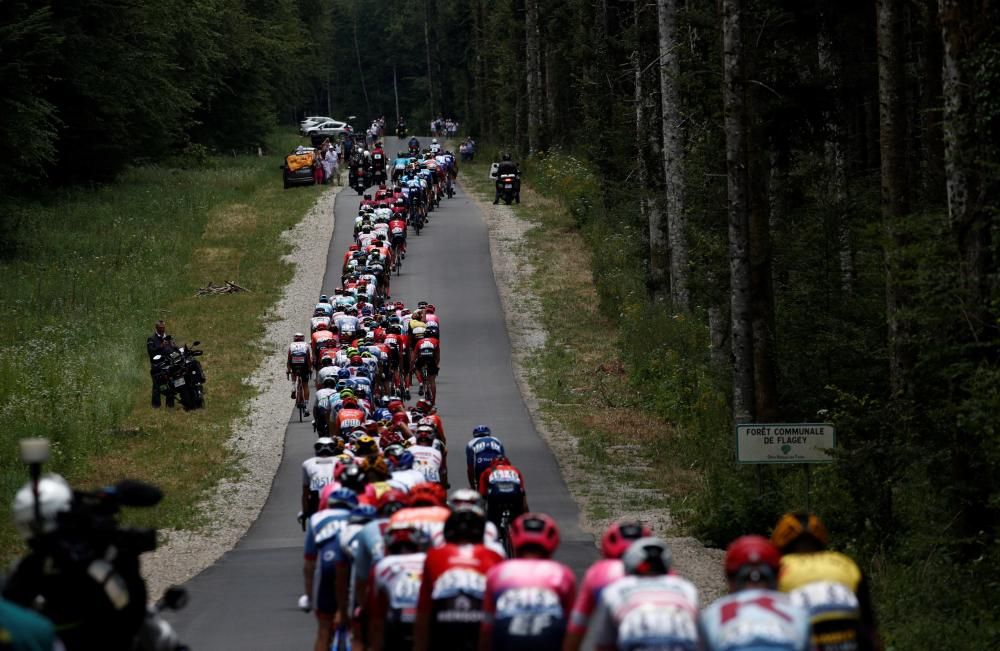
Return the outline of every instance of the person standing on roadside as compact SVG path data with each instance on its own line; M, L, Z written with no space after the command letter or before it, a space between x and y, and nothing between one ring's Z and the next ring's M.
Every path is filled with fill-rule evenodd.
M171 346L169 338L165 331L165 321L161 319L154 324L154 333L147 338L147 351L151 368L152 391L151 398L151 406L154 408L160 408L161 404L161 392L154 374L153 363L154 357L158 355L165 355ZM167 407L174 407L174 398L172 393L167 393Z

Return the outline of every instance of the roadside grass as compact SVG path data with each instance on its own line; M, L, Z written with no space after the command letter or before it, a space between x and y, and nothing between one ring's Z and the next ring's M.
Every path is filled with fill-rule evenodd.
M667 454L665 442L678 436L669 422L643 406L641 395L630 385L618 341L622 335L618 322L603 315L593 273L595 268L585 236L571 212L525 183L522 187L522 204L512 206L517 217L530 223L522 253L534 269L519 291L528 290L538 297L541 308L541 321L548 336L546 347L528 361L530 386L539 400L542 417L573 436L588 475L600 477L599 485L623 488L599 492L586 489L585 515L593 521L607 520L623 510L637 511L666 509L685 500L700 480L698 473L682 466L674 456ZM489 162L461 163L461 179L466 189L491 202L494 188L488 178Z
M293 268L281 258L291 250L279 234L298 222L318 196L318 187L283 190L278 168L283 154L299 140L291 134L275 134L265 156L211 157L190 165L140 167L129 170L117 182L101 188L68 190L43 201L3 205L0 305L0 416L5 424L0 441L0 559L7 560L21 548L10 524L9 500L27 475L15 452L18 438L44 435L52 442L52 458L46 469L63 474L76 487L96 487L128 476L161 485L167 496L158 508L126 514L132 523L179 528L196 526L194 506L202 492L220 478L239 472L238 460L230 458L225 445L234 418L244 413L254 390L244 382L266 352L257 343L263 335L267 311L276 301ZM205 409L194 412L150 408L150 382L144 342L157 318L167 320L167 330L181 343L200 339L207 381ZM197 288L230 279L250 292L195 298Z

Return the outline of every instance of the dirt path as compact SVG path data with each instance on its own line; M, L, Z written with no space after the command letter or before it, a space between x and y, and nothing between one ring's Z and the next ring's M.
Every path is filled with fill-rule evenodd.
M530 291L533 268L524 250L526 233L534 226L531 222L518 218L512 208L487 202L466 184L465 188L469 196L479 202L487 220L493 269L504 310L514 355L514 363L517 380L538 432L544 437L558 460L564 478L580 508L582 515L581 527L598 539L606 526L614 519L629 518L648 523L657 534L666 536L673 552L676 570L698 586L702 603L709 603L726 592L722 572L723 550L707 548L692 537L669 535L674 528L669 512L659 508L642 510L627 507L625 497L643 489L603 479L599 475L581 470L587 466L576 447L576 438L542 413L541 406L529 384L527 362L545 343L547 336L538 317L542 309L539 299ZM618 506L610 509L615 518L591 519L588 515L589 495L602 495L602 499Z

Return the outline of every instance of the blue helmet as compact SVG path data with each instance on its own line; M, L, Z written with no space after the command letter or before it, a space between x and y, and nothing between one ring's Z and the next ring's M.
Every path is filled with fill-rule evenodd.
M413 455L409 450L405 450L393 458L389 457L392 464L394 470L408 470L412 468L415 460Z
M337 377L340 379L349 379L351 376L350 370L346 368L341 368L338 370Z
M352 510L357 507L358 503L357 493L347 488L340 488L333 491L329 496L327 502L327 508L347 508Z
M488 426L480 424L476 426L473 431L473 436L477 438L487 436L491 436L491 430Z
M360 504L352 509L350 520L352 524L363 524L375 518L377 514L375 506L368 504Z

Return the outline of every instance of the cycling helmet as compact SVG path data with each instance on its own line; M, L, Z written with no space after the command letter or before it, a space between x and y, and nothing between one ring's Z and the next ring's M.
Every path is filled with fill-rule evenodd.
M608 559L620 559L631 544L638 539L653 536L649 526L633 521L620 521L612 524L605 531L601 540L602 555Z
M362 525L367 523L377 516L377 511L375 506L367 503L359 503L359 505L352 510L349 522L352 524Z
M747 535L738 538L729 545L726 551L724 566L727 578L742 582L763 582L771 584L775 581L780 564L780 552L768 539L757 535Z
M407 470L412 469L415 459L412 453L404 448L400 454L390 458L393 470Z
M446 494L444 489L440 484L431 482L422 482L413 487L410 492L410 506L443 506L446 501Z
M356 464L345 465L338 479L343 486L353 491L361 491L367 483L364 470Z
M782 552L794 542L804 537L808 537L813 543L818 543L821 548L825 548L828 543L828 533L824 524L815 514L800 512L790 512L783 515L777 523L771 536L771 542Z
M381 454L373 457L369 457L370 460L368 469L369 477L369 481L373 481L375 482L388 480L390 477L390 471L386 460Z
M338 379L332 375L327 375L323 380L322 386L326 388L335 389Z
M535 548L543 553L547 557L551 556L559 545L560 539L559 529L556 523L550 516L540 513L526 513L519 516L511 523L509 535L514 552L518 555L527 548Z
M354 451L356 456L368 457L373 456L378 454L379 448L375 440L366 433L358 438L354 445Z
M448 506L453 509L458 508L463 505L473 505L484 509L484 501L481 495L473 489L464 488L453 491L448 501Z
M428 305L427 301L420 300L422 301L418 301L417 306L418 310L424 308Z
M433 138L431 142L433 143L431 144L438 144L438 140L435 138Z
M430 538L424 530L416 526L406 525L398 525L389 527L384 536L384 544L387 555L391 555L420 552L428 548L430 544Z
M351 376L350 371L346 368L340 368L337 373L337 379L349 379Z
M425 441L432 443L436 438L436 436L433 428L427 425L422 425L417 427L415 438L417 442Z
M382 494L379 498L377 504L378 515L382 517L388 517L397 511L408 506L410 500L409 496L406 492L395 489L390 489Z
M415 404L415 410L423 414L430 414L433 408L433 404L427 399L423 398L418 400Z
M323 367L331 366L333 365L333 361L334 360L329 357L323 357L320 361L320 366Z
M317 456L325 457L337 454L341 450L338 450L336 444L332 438L328 437L320 437L314 443L314 451Z
M387 430L381 434L379 443L383 450L387 450L390 446L402 444L404 439L402 435L397 430Z
M293 337L293 341L299 342L304 341L304 334L300 332L296 332Z
M424 332L424 336L431 338L438 338L439 334L439 329L437 325L433 324L429 324L426 328Z
M327 508L344 508L353 510L358 504L358 498L355 491L345 487L342 487L331 492L327 500Z
M319 303L329 303L329 297L325 294L321 294L319 298Z
M51 473L43 476L38 480L38 497L40 522L35 525L35 497L31 481L21 487L15 495L12 507L12 513L15 526L20 535L26 540L37 534L45 534L56 530L58 513L70 511L73 498L73 492L66 480L59 475Z
M473 437L477 438L490 436L492 435L490 427L486 425L477 425L473 431Z
M506 152L505 151L502 155L502 160L504 161L508 161L512 160L511 155L510 153Z
M672 563L672 554L670 548L664 540L654 537L642 537L631 544L622 556L625 572L628 575L650 576L663 575L668 573Z
M474 505L463 505L453 511L446 521L444 527L444 537L446 542L455 544L466 543L475 544L482 543L486 525L486 518L483 509Z

